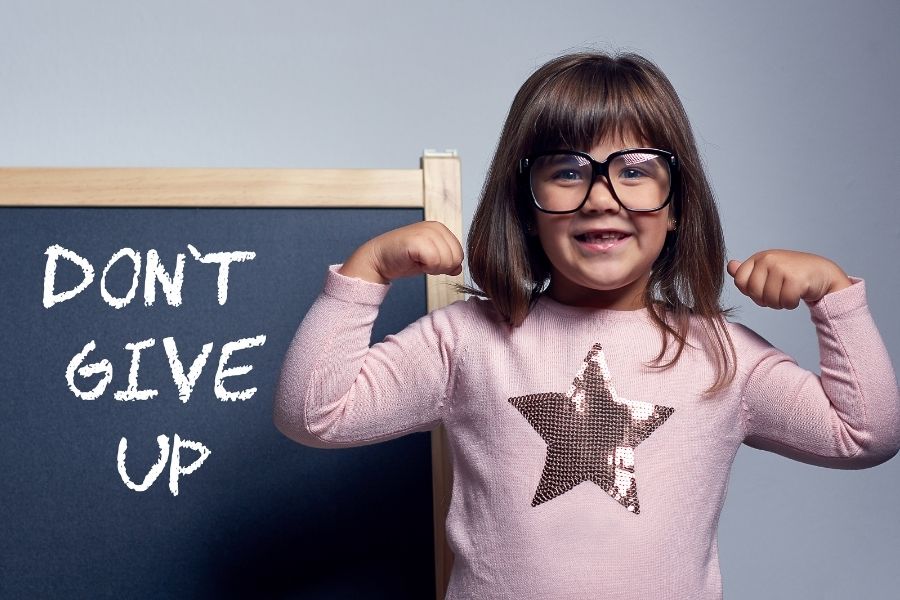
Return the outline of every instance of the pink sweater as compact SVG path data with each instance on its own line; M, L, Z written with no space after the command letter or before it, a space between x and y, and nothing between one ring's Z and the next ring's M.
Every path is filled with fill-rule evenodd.
M642 366L656 355L662 338L644 310L618 311L576 308L542 297L521 327L510 329L494 320L489 302L473 298L433 312L370 348L370 329L389 287L339 275L332 266L323 291L303 321L287 353L275 404L275 422L282 432L298 442L316 447L364 445L445 424L452 454L454 481L446 532L455 559L447 599L540 599L653 598L716 599L722 597L716 533L732 463L741 442L819 466L862 469L888 460L900 447L900 399L890 360L867 307L862 280L809 306L820 345L822 378L806 370L743 325L729 324L738 355L737 376L725 390L705 399L700 393L713 382L714 366L706 352L687 347L674 369L656 370ZM699 323L693 323L688 342L700 346Z

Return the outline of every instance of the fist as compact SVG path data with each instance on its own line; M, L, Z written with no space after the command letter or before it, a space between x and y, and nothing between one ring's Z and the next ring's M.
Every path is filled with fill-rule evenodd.
M816 302L828 293L849 287L851 283L848 277L838 265L826 258L812 254L787 250L766 250L755 254L743 261L732 260L727 263L727 271L734 279L735 286L758 305L779 309L785 308L792 309L796 308L801 300L808 302Z
M441 223L434 221L424 221L405 226L385 233L370 240L358 248L340 269L341 274L379 283L389 283L392 279L424 273L435 275L440 274L457 275L462 272L463 249L460 243L454 234Z

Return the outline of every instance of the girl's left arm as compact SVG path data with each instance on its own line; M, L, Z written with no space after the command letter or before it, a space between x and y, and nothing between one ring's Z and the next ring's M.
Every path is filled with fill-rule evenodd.
M773 451L804 462L835 468L863 468L880 464L895 455L900 447L900 395L889 355L868 308L863 280L849 278L833 263L819 256L783 251L769 251L755 255L741 264L729 263L729 269L739 289L759 304L769 306L787 301L783 308L802 298L808 304L819 342L821 376L816 375L800 367L787 355L754 336L746 343L757 348L747 348L755 357L744 384L742 398L746 420L746 443L753 447ZM765 277L753 272L761 268L760 255L776 254L762 259ZM803 291L818 290L804 296Z

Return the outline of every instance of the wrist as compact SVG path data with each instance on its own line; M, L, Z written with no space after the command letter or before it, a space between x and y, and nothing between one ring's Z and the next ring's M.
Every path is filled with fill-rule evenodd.
M339 273L346 276L361 279L369 282L383 284L389 284L390 280L384 277L377 267L377 262L375 259L374 251L370 244L366 243L359 247L343 264L338 270Z
M853 284L848 275L838 266L837 269L826 289L825 295L827 294L843 290L849 287Z

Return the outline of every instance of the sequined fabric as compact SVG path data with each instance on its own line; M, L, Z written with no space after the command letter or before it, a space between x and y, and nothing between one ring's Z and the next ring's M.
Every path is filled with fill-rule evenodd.
M565 393L550 392L514 397L509 399L548 444L544 468L531 506L536 506L565 493L583 481L593 481L629 511L635 514L640 512L635 475L634 449L668 419L674 408L621 398L616 394L601 345L597 343L592 347Z

